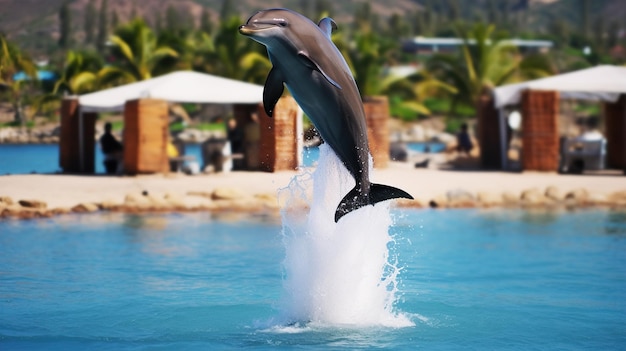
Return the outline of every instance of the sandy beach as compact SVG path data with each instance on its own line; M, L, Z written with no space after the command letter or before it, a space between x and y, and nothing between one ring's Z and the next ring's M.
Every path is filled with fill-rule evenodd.
M16 202L20 200L37 200L45 202L48 208L69 208L82 203L123 203L130 194L150 194L157 197L176 196L191 207L207 199L189 195L208 194L218 189L235 189L246 196L263 194L267 199L277 195L279 189L286 187L295 175L313 171L309 170L270 173L260 172L234 172L196 175L187 175L178 173L134 176L90 176L51 174L10 175L0 176L0 196L7 196ZM444 197L450 192L470 194L480 197L489 194L499 198L504 192L517 196L530 189L535 189L542 195L550 186L564 196L569 192L585 188L591 197L604 199L618 192L626 192L626 177L617 172L610 174L578 175L564 175L553 173L525 172L521 173L476 171L466 171L431 169L414 169L410 163L391 162L388 168L375 170L372 179L377 182L392 185L406 190L416 198L415 206L427 206L431 200Z

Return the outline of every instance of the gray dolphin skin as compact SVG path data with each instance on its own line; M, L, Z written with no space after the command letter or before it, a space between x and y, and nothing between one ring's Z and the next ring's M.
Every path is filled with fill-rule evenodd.
M276 103L283 93L285 84L303 110L310 118L324 141L330 146L346 168L355 179L356 185L341 201L335 213L335 222L348 213L362 207L395 198L403 198L414 199L411 195L400 189L385 185L371 183L369 179L369 151L365 116L362 101L357 87L347 63L330 38L332 32L337 26L331 18L323 18L318 25L296 12L285 9L269 9L258 12L248 19L247 23L239 27L240 33L266 46L269 58L273 66L266 80L263 97L265 111L271 118Z

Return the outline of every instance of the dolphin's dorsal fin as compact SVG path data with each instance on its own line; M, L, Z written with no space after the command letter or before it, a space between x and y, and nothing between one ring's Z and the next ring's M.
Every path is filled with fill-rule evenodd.
M298 52L298 56L303 60L304 64L312 69L317 71L321 73L329 83L339 89L343 88L334 80L324 72L321 68L315 61L311 59L307 53L303 51L299 51L301 52Z
M263 103L265 111L268 116L272 117L274 110L276 104L282 95L284 90L284 80L282 72L274 67L270 71L267 77L264 88L263 95Z
M337 26L333 19L328 17L324 17L326 18L321 19L318 25L326 35L330 38L333 31L337 29Z

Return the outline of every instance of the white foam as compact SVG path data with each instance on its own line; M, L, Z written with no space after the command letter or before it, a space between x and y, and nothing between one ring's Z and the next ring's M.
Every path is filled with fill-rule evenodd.
M283 213L283 238L285 249L283 289L284 295L279 306L287 323L300 322L329 325L356 326L381 326L400 327L414 325L408 317L394 310L397 292L399 270L389 252L389 246L393 240L388 231L392 223L388 201L359 209L344 216L338 223L333 222L335 211L341 199L356 183L329 146L321 145L318 165L312 177L305 174L296 178L280 195L285 198ZM290 210L303 201L310 205L309 213Z

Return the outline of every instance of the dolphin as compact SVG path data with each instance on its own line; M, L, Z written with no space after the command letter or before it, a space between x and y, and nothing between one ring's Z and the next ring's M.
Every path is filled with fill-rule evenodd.
M414 199L411 195L400 189L385 185L371 183L369 179L369 152L366 122L362 101L357 87L348 65L338 49L331 40L331 32L338 27L331 18L323 18L318 25L299 13L286 9L279 9L261 10L250 17L247 22L239 27L240 33L266 46L269 58L273 66L269 73L264 87L263 100L265 112L272 117L275 105L283 93L285 84L303 110L311 120L323 139L332 149L355 180L356 185L340 202L335 213L335 222L348 213L362 207L395 198L403 198Z

